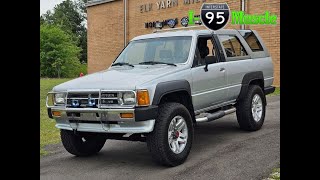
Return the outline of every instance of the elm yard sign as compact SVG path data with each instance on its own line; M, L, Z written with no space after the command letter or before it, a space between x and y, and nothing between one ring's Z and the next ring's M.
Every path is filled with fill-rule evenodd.
M163 1L158 1L155 3L150 3L144 4L139 6L140 13L148 12L154 10L152 9L156 9L158 10L170 8L178 6L178 0L161 0ZM183 0L183 4L185 5L197 3L204 2L206 2L206 0Z
M178 0L164 0L162 1L157 1L157 2L153 4L153 3L144 4L140 6L140 11L141 13L145 13L154 10L154 6L156 10L165 9L178 6ZM174 28L177 23L178 25L178 18L175 17L170 19L157 21L145 22L145 28L157 28L161 29L165 26L169 26L170 28ZM183 17L180 21L182 26L194 25L196 24L201 25L202 23L200 19L200 15L195 15L194 10L189 10L188 12L188 16ZM206 2L206 0L183 0L183 4L185 5L197 3Z

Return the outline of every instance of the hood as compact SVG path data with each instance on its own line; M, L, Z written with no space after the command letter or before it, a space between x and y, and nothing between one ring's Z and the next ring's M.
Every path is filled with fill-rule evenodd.
M71 80L56 86L53 89L53 91L65 91L75 89L95 89L118 90L134 90L136 86L163 76L169 74L180 71L186 67L184 66L171 66L159 64L160 65L136 65L135 67L125 66L117 66L111 67L107 70L98 72Z

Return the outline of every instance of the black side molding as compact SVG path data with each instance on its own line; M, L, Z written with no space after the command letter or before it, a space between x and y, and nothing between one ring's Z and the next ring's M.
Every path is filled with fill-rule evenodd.
M136 107L135 110L135 121L144 121L148 120L155 119L158 117L158 106L154 105L150 105L152 106L144 107Z
M273 93L275 91L275 87L273 86L267 86L269 87L265 87L264 90L265 95Z
M53 119L51 108L47 108L47 111L49 118Z

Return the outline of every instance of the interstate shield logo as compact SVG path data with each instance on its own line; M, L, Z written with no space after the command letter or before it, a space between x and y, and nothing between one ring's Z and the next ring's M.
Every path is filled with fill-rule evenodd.
M200 16L203 23L207 28L215 31L223 28L227 23L229 19L230 14L230 10L228 5L226 4L228 3L204 3L201 8L201 14Z

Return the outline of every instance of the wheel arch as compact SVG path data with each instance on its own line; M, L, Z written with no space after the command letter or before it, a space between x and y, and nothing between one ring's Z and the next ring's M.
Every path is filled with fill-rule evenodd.
M242 78L241 89L239 95L237 99L237 101L242 100L244 98L248 91L249 85L256 85L260 86L263 91L264 91L264 79L263 72L261 71L254 71L256 72L251 72L244 75L243 80Z
M186 80L175 80L173 81L162 82L158 84L157 84L152 103L152 105L158 105L165 102L177 102L183 104L189 111L193 121L195 124L195 116L194 111L191 94L191 90L190 83Z

